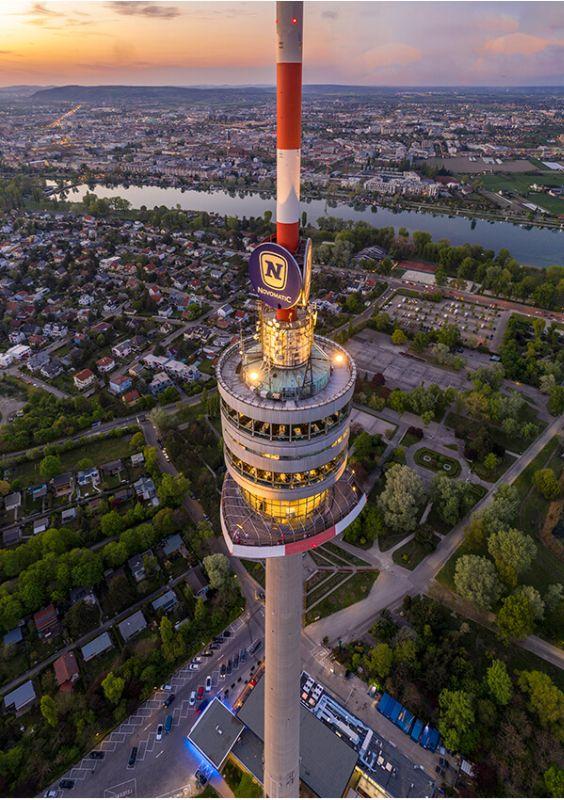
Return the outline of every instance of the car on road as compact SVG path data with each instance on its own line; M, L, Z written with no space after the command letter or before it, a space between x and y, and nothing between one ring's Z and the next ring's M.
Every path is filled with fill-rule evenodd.
M169 734L171 730L173 721L173 718L171 714L170 714L166 716L164 728L165 730L165 734Z
M134 746L131 751L130 754L128 762L128 767L133 767L136 761L138 751L138 747Z
M205 685L205 691L207 692L211 691L212 685L212 680L211 676L207 676L206 678Z
M104 759L105 755L105 751L99 751L93 750L89 755L90 758L96 760L100 760Z
M225 663L222 663L220 669L220 679L225 679L227 668Z
M73 788L75 784L75 781L70 779L64 779L59 782L59 788L62 789L69 789L69 790Z
M200 685L197 689L197 699L200 700L204 697L205 690L204 686Z
M162 739L163 733L163 726L164 725L160 724L157 726L156 733L156 741L160 741Z
M194 690L193 689L190 695L189 701L189 705L191 706L194 706L196 701L196 691Z
M169 694L165 701L163 703L163 707L168 708L170 707L173 702L175 698L175 693L170 693L172 694Z

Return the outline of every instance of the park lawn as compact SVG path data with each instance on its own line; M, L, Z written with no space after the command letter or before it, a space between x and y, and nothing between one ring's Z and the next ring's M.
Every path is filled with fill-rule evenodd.
M420 466L435 472L443 472L450 477L455 478L460 474L461 470L460 462L456 459L446 456L426 447L422 447L414 453L414 462ZM444 470L444 465L450 466L449 470ZM429 458L429 461L425 460L425 456Z
M413 445L418 444L423 440L408 431L408 429L400 441L400 446L407 448Z
M546 427L546 422L538 418L534 408L526 402L518 419L523 423L532 421L537 427L538 431L534 437L526 439L520 434L513 436L508 436L502 429L483 420L478 420L452 411L447 414L445 421L446 426L454 430L464 439L479 426L485 426L495 442L504 448L512 452L521 453L525 451Z
M68 451L58 454L61 461L61 472L70 471L76 471L78 463L85 458L89 458L95 466L114 460L127 457L138 451L139 448L132 448L129 443L133 434L119 438L109 438L82 444ZM39 471L41 460L21 462L13 467L12 479L19 479L23 485L28 485L42 481Z
M327 567L331 567L335 566L335 560L331 558L328 553L324 555L317 549L313 549L309 551L309 555L315 563L319 566Z
M330 615L340 610L356 603L368 596L379 574L378 570L373 570L355 573L340 587L333 592L312 609L305 614L305 624L308 625L316 620Z
M265 567L263 562L259 561L253 561L245 559L241 559L241 563L247 571L261 586L264 590L265 584Z
M515 456L510 455L506 452L495 468L492 470L487 470L481 462L472 462L471 465L472 472L480 478L490 483L494 483L506 472L516 459Z
M341 583L346 580L351 573L345 572L327 572L327 578L325 581L321 581L312 589L307 594L305 604L307 609L308 609L325 595L333 590Z
M333 557L346 564L360 566L370 566L369 562L362 559L355 555L348 552L333 542L327 542L319 548L322 552L327 550L327 555Z
M485 188L491 191L505 190L523 193L527 193L531 184L536 183L539 185L554 186L560 186L561 180L557 173L534 174L520 173L514 173L508 174L499 173L482 175L481 180ZM531 192L532 195L544 199L544 194L537 192ZM539 205L542 205L539 199Z
M330 576L334 574L333 572L326 570L321 571L317 571L310 575L305 582L305 593L306 597L317 586L323 581L327 580Z
M412 539L392 554L393 561L397 564L410 570L412 570L428 555L433 551L426 547L416 542L415 539ZM433 541L436 548L440 540L438 536L434 534Z
M404 531L394 531L390 529L386 529L378 538L379 549L383 552L385 552L393 547L412 534Z

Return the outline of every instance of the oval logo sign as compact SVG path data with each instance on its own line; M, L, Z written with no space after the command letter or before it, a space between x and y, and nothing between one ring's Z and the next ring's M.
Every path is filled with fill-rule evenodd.
M262 243L252 252L249 262L249 276L252 284L260 299L274 308L290 308L298 302L302 288L302 278L300 269L296 260L292 254L282 246L275 243Z

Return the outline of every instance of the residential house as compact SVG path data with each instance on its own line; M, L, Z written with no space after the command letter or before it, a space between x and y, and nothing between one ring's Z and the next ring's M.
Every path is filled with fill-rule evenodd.
M125 341L121 342L111 348L111 352L115 358L125 358L131 354L132 350L131 341L126 339Z
M40 610L33 615L33 619L39 638L48 638L58 633L60 629L60 624L58 618L58 613L56 608L52 603Z
M112 394L117 395L121 395L125 392L131 389L132 385L132 381L130 377L125 375L116 375L110 379L109 384L109 390Z
M123 463L121 459L117 459L110 462L100 465L100 471L104 474L110 476L118 475L123 469Z
M99 470L95 467L91 467L87 469L79 471L77 474L77 481L80 486L95 485L100 483L100 477Z
M82 390L86 389L92 385L93 385L96 379L94 373L89 368L82 370L74 375L73 381L77 389Z
M132 390L124 393L122 399L126 406L130 406L134 405L141 399L141 395L137 389L132 389Z
M206 597L208 592L209 583L202 567L198 566L191 570L186 579L186 582L190 587L195 597Z
M44 532L49 528L50 524L50 517L43 517L33 521L33 526L32 528L33 532L33 536Z
M161 611L165 613L171 610L178 602L178 598L173 590L169 590L162 595L154 600L151 604L155 612Z
M132 467L138 467L143 465L145 460L144 455L141 451L140 453L133 454L130 459Z
M52 484L55 495L58 498L72 495L74 488L74 478L71 472L66 472L54 477L52 480Z
M147 622L141 610L139 610L118 624L119 631L124 641L127 642L147 627Z
M48 491L46 482L35 486L28 487L28 491L32 498L34 502L42 499L47 496L47 491Z
M4 501L4 506L7 513L13 512L15 522L17 520L19 508L21 507L22 497L21 492L17 491L9 494L5 496Z
M185 549L184 543L180 534L173 534L166 538L163 544L162 549L164 555L168 557L175 553L181 551L185 551L182 553L187 555L186 547Z
M24 637L23 638L22 626L20 623L19 625L7 632L3 637L3 646L14 646L22 642Z
M96 361L96 366L99 373L104 374L110 372L115 369L116 365L114 359L108 356L105 356Z
M70 507L72 508L64 509L61 513L61 524L64 525L74 521L77 517L78 513L78 509L75 507Z
M144 564L144 560L146 556L152 556L154 552L150 549L140 554L137 554L130 558L127 563L136 582L138 583L146 578L146 572Z
M81 652L83 660L86 662L106 651L114 646L109 634L110 633L105 632L100 635L81 648Z
M2 535L3 546L8 547L16 545L21 541L22 535L22 531L20 525L14 525L4 529Z
M4 706L7 711L13 710L17 717L26 712L36 700L36 696L32 681L30 680L4 696Z
M74 652L70 651L57 658L53 665L57 685L61 692L71 692L74 684L79 678L79 671L77 661Z
M148 476L141 476L134 484L134 488L138 498L139 498L146 502L150 502L154 506L160 505L158 499L155 485L152 479Z
M153 378L148 387L151 394L156 395L162 392L167 388L174 386L174 383L166 373L167 372L158 372Z

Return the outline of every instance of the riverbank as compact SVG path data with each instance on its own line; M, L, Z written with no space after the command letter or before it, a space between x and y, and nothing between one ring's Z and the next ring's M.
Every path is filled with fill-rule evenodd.
M512 222L484 220L422 209L420 205L410 209L398 209L381 206L357 208L349 204L326 200L303 198L302 207L309 222L315 224L320 217L330 216L353 221L365 221L376 227L405 227L409 232L426 231L436 240L447 239L452 245L475 244L496 252L506 247L521 264L537 268L561 264L564 240L563 231L546 228L526 228ZM239 189L234 191L166 188L152 185L126 185L108 186L98 183L93 185L81 184L66 192L65 202L79 202L87 191L93 192L101 198L123 197L136 209L163 206L198 212L216 213L227 216L248 217L262 217L265 211L275 212L275 199L266 192L257 193Z

